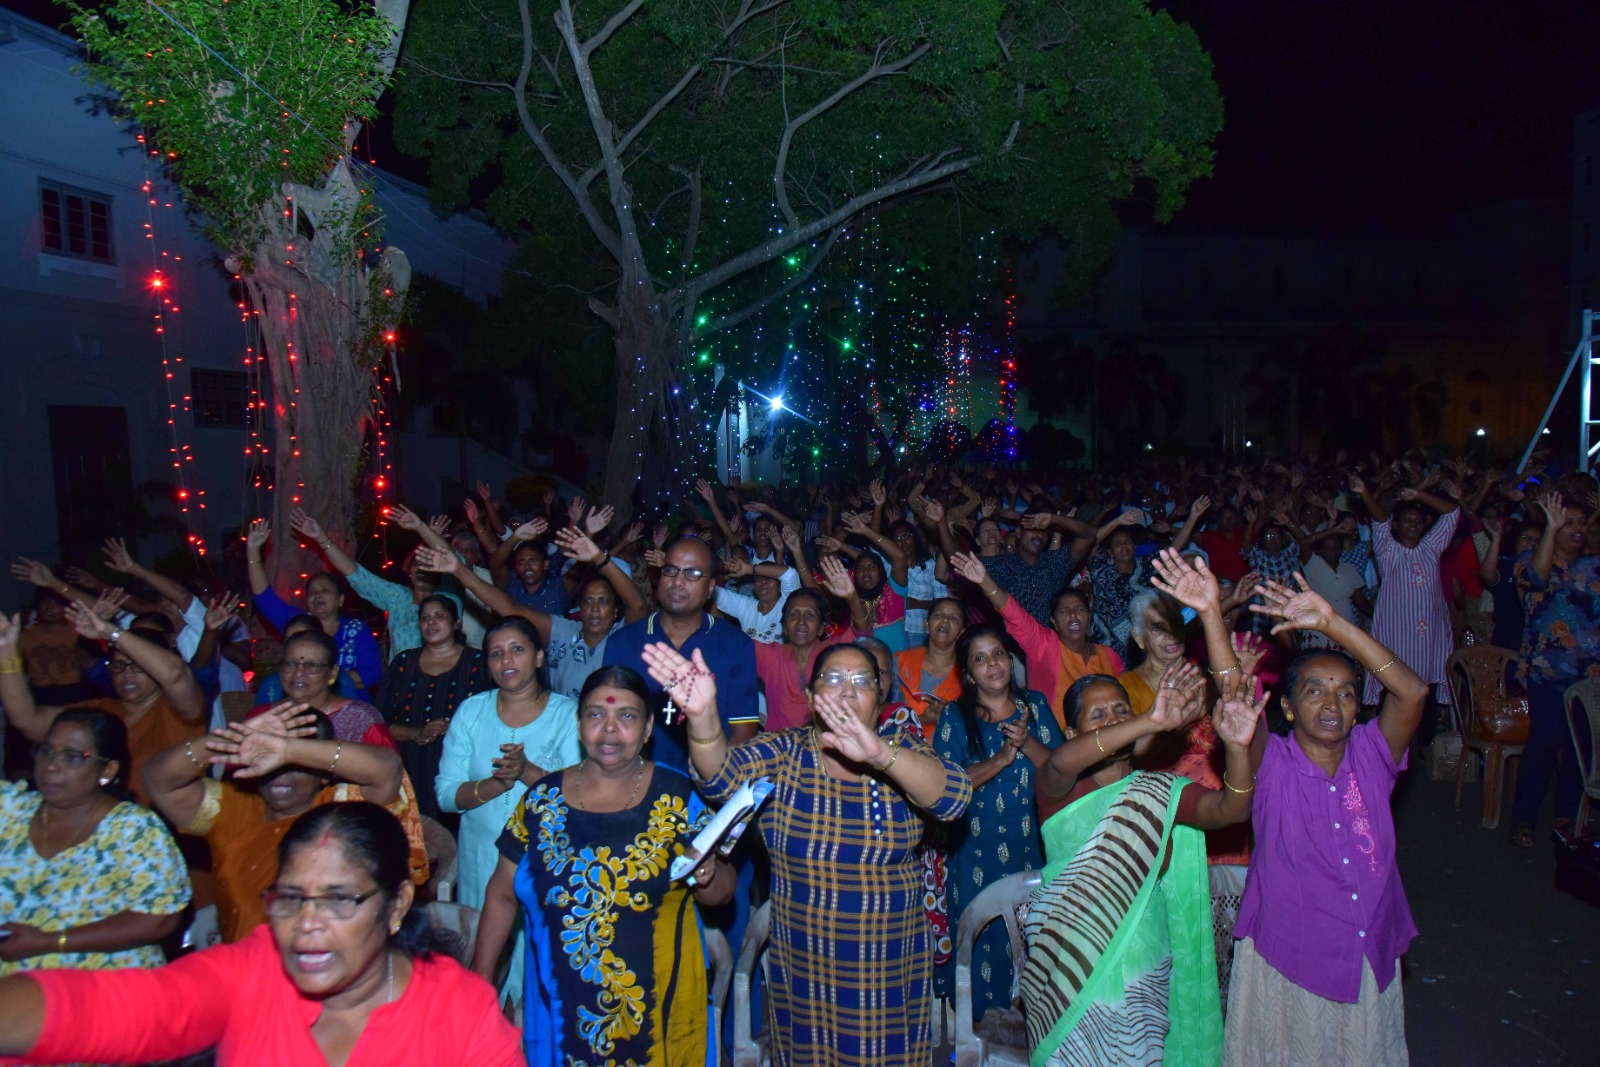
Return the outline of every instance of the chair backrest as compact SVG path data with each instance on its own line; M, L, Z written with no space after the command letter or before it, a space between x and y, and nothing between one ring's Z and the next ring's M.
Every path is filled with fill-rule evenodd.
M257 704L255 692L247 691L230 691L220 693L221 708L225 720L229 725L243 721Z
M1600 784L1600 720L1600 679L1586 678L1570 686L1565 692L1565 711L1576 751L1580 754L1580 766L1586 790L1593 792Z
M1463 737L1474 736L1478 733L1476 711L1478 703L1503 702L1507 699L1506 680L1508 664L1517 658L1517 653L1503 647L1488 645L1473 645L1460 648L1451 654L1446 663L1446 677L1450 681L1454 698L1451 707L1452 722Z
M437 890L437 883L445 870L452 866L457 856L458 846L454 835L440 821L424 815L420 819L425 847L430 863L430 880Z
M733 975L734 1015L734 1067L759 1067L761 1060L760 1048L754 1039L754 1027L751 1015L751 989L754 971L768 940L770 929L770 900L751 913Z
M716 1051L716 1061L719 1066L725 1063L725 1058L722 1037L722 1024L734 970L734 961L731 948L725 935L721 931L711 927L705 927L703 931L706 955L711 974L711 987L710 991L712 1022L709 1038Z
M1014 975L1020 975L1025 961L1026 949L1018 913L1019 909L1028 903L1041 883L1041 874L1037 871L1025 871L1009 875L983 889L966 907L959 918L956 945L955 997L956 1059L957 1067L976 1067L986 1060L986 1051L981 1040L974 1031L971 980L972 957L976 940L986 926L996 919L1004 920L1010 944Z
M436 901L423 906L423 911L436 928L444 932L452 943L449 953L464 966L471 967L480 915L479 910L460 903Z

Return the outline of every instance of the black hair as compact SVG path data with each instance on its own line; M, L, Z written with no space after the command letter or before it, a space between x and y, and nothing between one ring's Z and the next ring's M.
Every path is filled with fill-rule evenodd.
M647 710L657 702L644 677L635 669L622 665L611 665L598 668L590 673L583 683L577 698L577 712L581 715L582 708L593 691L604 686L623 689L639 697Z
M284 642L285 658L291 644L299 642L313 642L328 655L331 667L338 667L340 657L338 644L321 629L320 622L315 629L299 632L288 638Z
M133 618L128 628L132 629L156 631L169 638L174 635L175 629L170 619L163 613L159 611L150 611L137 614Z
M95 707L77 706L62 710L51 723L51 729L58 725L81 725L88 730L96 755L118 763L118 769L114 777L102 788L119 801L132 799L125 782L131 771L131 755L126 724L121 717Z
M383 807L363 800L320 805L298 817L286 832L277 850L280 873L299 849L317 844L324 836L337 840L347 860L368 873L380 891L382 906L386 908L410 880L410 843L398 819ZM436 954L450 954L456 948L451 937L436 928L415 905L404 916L399 932L389 937L392 945L409 956L426 958Z
M1352 678L1359 682L1361 671L1354 658L1338 648L1308 649L1296 656L1283 670L1279 689L1281 695L1279 704L1284 707L1292 699L1300 681L1301 676L1309 664L1317 659L1332 658L1341 661L1350 669Z
M291 616L283 626L281 632L287 636L291 630L299 628L311 629L321 632L321 623L316 617L308 613L302 612Z
M987 636L996 638L1015 663L1020 659L1020 650L1004 629L991 623L978 623L964 628L958 639L954 651L957 668L961 672L962 690L956 702L966 733L968 754L975 762L985 757L981 742L982 736L981 724L977 710L977 686L969 682L968 661L973 645L977 639ZM1012 697L1019 696L1014 677L1008 675L1008 683Z
M459 623L461 619L461 610L455 599L445 594L439 593L434 593L423 598L417 605L419 611L431 604L439 606L445 610L451 617L453 622Z
M1066 725L1075 732L1079 729L1079 723L1081 719L1083 697L1085 692L1096 684L1107 683L1114 685L1122 693L1124 700L1128 699L1126 689L1117 678L1104 674L1091 674L1080 677L1067 690L1063 698L1063 715Z
M339 576L329 571L322 571L310 574L306 579L303 590L308 592L310 584L318 579L327 579L341 598L348 597L348 588Z
M482 651L487 659L491 641L496 633L508 629L516 630L536 649L542 652L547 648L537 630L529 620L521 616L502 616L496 618L484 631L482 646ZM535 676L540 688L548 690L550 686L548 675L548 661L536 669Z
M1053 616L1060 606L1061 601L1066 598L1077 598L1088 608L1092 609L1092 595L1083 587L1068 585L1062 588L1051 600L1049 615Z

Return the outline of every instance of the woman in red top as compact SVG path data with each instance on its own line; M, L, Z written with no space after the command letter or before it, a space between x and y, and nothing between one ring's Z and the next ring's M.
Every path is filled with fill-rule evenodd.
M521 1067L520 1036L500 1012L491 986L436 950L436 936L421 917L410 913L414 890L408 878L408 841L397 819L376 804L353 802L319 806L299 819L279 846L279 875L266 900L270 921L241 942L201 951L163 968L106 972L46 971L0 979L0 1063L144 1062L185 1057L216 1045L219 1067L326 1063L333 1067L425 1063L433 1067Z

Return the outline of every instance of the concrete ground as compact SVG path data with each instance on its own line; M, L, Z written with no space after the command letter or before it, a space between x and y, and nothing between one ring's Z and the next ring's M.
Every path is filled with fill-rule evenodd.
M1489 1064L1498 1067L1543 1064L1600 1064L1600 910L1554 888L1555 862L1547 808L1535 849L1523 850L1509 845L1507 818L1496 831L1481 828L1481 785L1466 784L1459 812L1453 808L1454 782L1433 782L1414 771L1397 792L1395 805L1401 872L1419 932L1404 962L1407 1032L1413 1065Z

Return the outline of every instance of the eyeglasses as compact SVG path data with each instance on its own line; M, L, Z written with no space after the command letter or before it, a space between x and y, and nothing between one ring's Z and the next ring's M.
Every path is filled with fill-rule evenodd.
M142 674L147 673L140 665L128 660L112 660L107 667L108 673L115 675L127 673Z
M703 569L695 567L683 568L671 564L660 567L659 572L662 577L670 579L681 576L688 582L696 582L704 578L707 572Z
M317 911L335 920L347 920L353 917L360 905L378 894L380 890L376 888L360 895L342 894L307 895L298 892L269 889L263 892L262 897L267 915L275 919L290 919L298 916L306 904L311 904Z
M297 660L295 661L284 661L280 669L285 674L325 671L333 665L328 661Z
M69 770L76 770L89 760L109 761L109 757L102 757L92 752L66 749L58 749L44 742L33 744L31 751L36 766L44 766L58 759Z
M841 688L847 684L859 691L865 691L877 689L878 681L870 673L847 674L840 671L828 671L817 678L817 685L827 688Z

